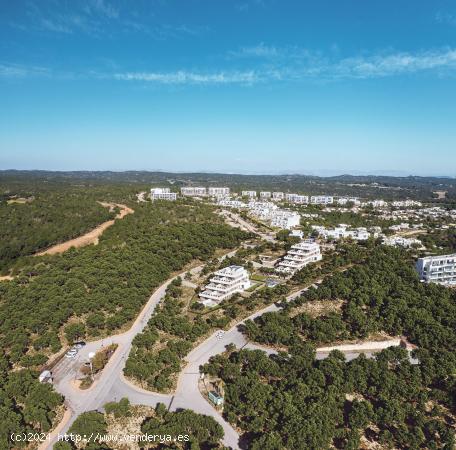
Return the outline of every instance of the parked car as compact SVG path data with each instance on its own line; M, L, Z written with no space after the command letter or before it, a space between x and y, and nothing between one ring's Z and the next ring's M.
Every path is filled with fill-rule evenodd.
M66 352L65 357L68 358L73 358L77 355L78 351L77 349L70 349L70 350Z
M83 341L79 341L81 342L77 342L73 344L73 348L78 350L84 347L87 344Z

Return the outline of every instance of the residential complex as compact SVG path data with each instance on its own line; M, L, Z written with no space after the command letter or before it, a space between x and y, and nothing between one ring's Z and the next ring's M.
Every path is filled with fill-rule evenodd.
M292 193L287 193L285 196L286 201L290 202L288 203L303 204L308 204L309 202L309 197L305 195L300 195Z
M360 200L356 197L341 197L337 200L337 204L343 206L349 203L351 203L355 206L359 206L361 204Z
M271 226L283 229L289 230L295 227L300 225L300 215L296 212L284 210L277 210L273 212L271 219Z
M272 195L270 191L261 191L260 194L260 199L265 200L270 199Z
M232 265L216 271L210 279L210 283L205 286L204 290L198 295L201 299L200 302L206 306L213 306L230 297L237 292L242 292L250 287L249 273L241 266Z
M208 190L208 195L214 197L228 196L230 193L230 188L226 187L209 187Z
M418 259L416 265L416 269L419 275L420 279L426 282L433 282L445 285L456 285L456 254L449 254L451 255L430 256Z
M256 198L257 194L257 192L255 191L242 191L242 196L245 197L252 198Z
M422 247L422 242L419 240L415 238L407 238L399 236L392 236L390 237L384 237L382 243L389 246L409 248L415 245L415 246Z
M334 200L332 196L311 196L310 201L311 204L332 204Z
M339 226L332 229L328 229L323 226L319 226L313 225L312 228L322 237L326 239L333 239L337 240L343 238L350 238L356 240L367 240L370 235L366 228L362 227L352 229L348 229L348 225L343 224L339 224Z
M322 259L319 245L311 239L307 239L292 246L283 259L278 265L276 269L277 272L287 274L292 274L301 269L310 263L318 261Z
M177 198L177 194L172 192L171 193L169 188L152 188L150 192L150 197L152 201L157 200L166 200L175 201Z
M204 187L182 187L181 190L181 195L185 196L196 197L201 197L206 196L208 190Z
M275 201L280 201L284 199L285 195L283 192L272 192L272 200Z

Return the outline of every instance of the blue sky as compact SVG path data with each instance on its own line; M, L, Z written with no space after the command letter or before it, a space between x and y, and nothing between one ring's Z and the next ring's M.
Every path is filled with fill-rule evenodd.
M74 170L80 169L206 171L249 173L384 173L456 176L456 3L452 1L398 0L369 1L241 0L163 0L133 1L99 0L60 1L54 0L0 0L0 168Z

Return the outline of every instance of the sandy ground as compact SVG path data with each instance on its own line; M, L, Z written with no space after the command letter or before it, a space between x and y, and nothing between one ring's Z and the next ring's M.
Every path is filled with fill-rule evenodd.
M121 219L127 215L132 213L135 211L125 205L119 204L103 203L99 202L102 206L111 208L118 207L122 209L115 219L107 221L101 224L94 229L83 235L60 244L56 244L48 249L35 254L35 256L52 255L64 252L72 247L81 247L92 244L98 245L98 239L105 230L114 224L116 219Z
M0 281L2 281L13 280L14 278L14 277L10 275L6 275L4 276L0 276Z

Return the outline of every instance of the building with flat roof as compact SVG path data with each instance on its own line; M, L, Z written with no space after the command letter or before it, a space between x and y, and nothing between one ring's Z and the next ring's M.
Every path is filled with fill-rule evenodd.
M297 213L293 211L281 210L276 210L272 212L271 222L271 226L283 229L289 230L295 227L300 225L301 216Z
M276 268L276 272L287 274L293 274L307 265L313 262L321 260L322 258L320 247L313 239L307 239L292 246L283 259Z
M199 197L206 196L207 192L207 191L206 187L195 187L189 186L187 187L181 187L181 195L186 196L195 197Z
M152 188L150 192L150 197L152 201L157 200L164 200L175 201L177 198L177 194L172 192L171 193L169 188Z
M308 204L309 202L309 197L305 195L301 195L292 193L290 194L286 194L286 196L285 197L288 202L296 204Z
M260 194L260 199L264 200L266 199L270 199L272 195L270 191L261 191Z
M282 192L272 192L272 200L275 201L280 201L284 199L285 198L285 194Z
M334 199L333 198L332 196L311 196L310 201L311 204L332 204Z
M241 195L244 197L252 198L256 198L257 196L257 192L255 191L242 191Z
M230 188L226 187L209 187L208 190L208 195L211 196L215 197L224 196L228 196L230 193Z
M216 271L210 279L210 283L206 285L203 291L199 293L200 302L206 306L214 306L224 300L229 298L236 293L245 291L247 289L251 286L248 271L241 266L232 265Z
M430 256L418 259L416 265L416 269L421 280L429 283L432 282L444 285L456 285L456 254L447 254L449 255Z

